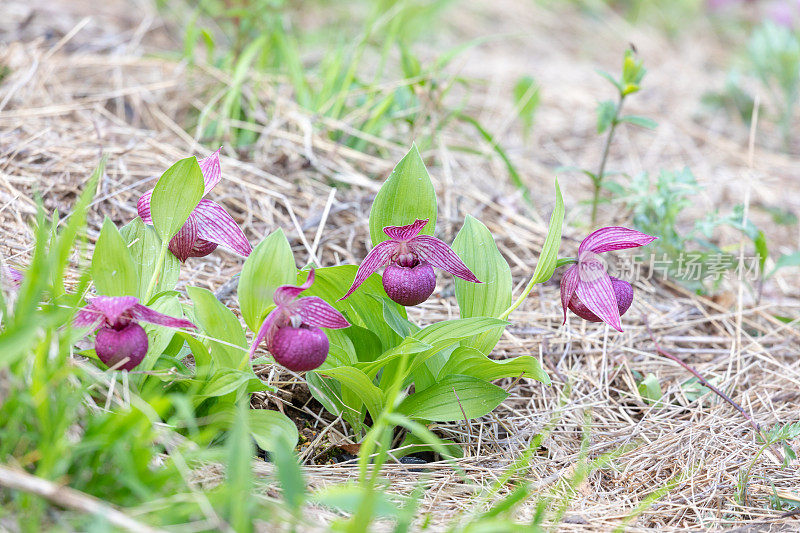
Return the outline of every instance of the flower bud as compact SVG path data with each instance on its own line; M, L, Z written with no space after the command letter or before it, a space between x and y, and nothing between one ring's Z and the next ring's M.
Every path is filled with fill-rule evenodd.
M103 327L98 331L95 342L95 351L100 360L109 367L115 367L120 370L132 370L142 362L148 350L148 338L143 328L135 322L131 322L119 329L108 326ZM117 365L124 360L123 364Z
M624 315L631 306L633 298L633 290L631 285L627 282L611 276L610 276L612 287L615 295L620 316ZM574 313L585 320L592 322L600 322L602 321L598 316L588 309L578 297L577 294L573 294L568 307Z
M312 370L320 366L326 359L329 349L329 341L322 329L303 324L299 328L289 325L278 328L273 337L268 348L276 362L292 371L298 372Z
M383 274L383 286L388 296L397 303L404 306L414 306L427 300L435 289L436 279L432 266L427 262L420 262L412 267L406 267L393 263L387 266Z

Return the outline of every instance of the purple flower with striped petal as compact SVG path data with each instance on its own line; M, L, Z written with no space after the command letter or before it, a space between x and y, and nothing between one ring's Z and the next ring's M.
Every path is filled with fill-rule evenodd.
M397 303L404 306L412 306L427 301L435 288L436 278L432 267L436 267L467 281L481 283L451 248L444 242L434 237L420 234L429 219L422 220L418 219L413 223L405 226L389 226L382 229L390 239L377 244L366 256L357 270L354 282L348 292L341 299L347 298L372 274L384 266L383 285L388 296Z
M98 296L89 300L89 303L78 312L73 322L75 327L89 327L93 330L98 330L95 341L95 351L100 360L108 366L121 370L131 370L141 363L148 349L148 337L138 322L145 322L175 328L197 328L192 322L159 313L141 304L136 297L128 296L114 297Z
M657 238L638 231L620 227L606 227L595 231L585 238L579 246L577 263L571 266L563 275L560 286L561 299L565 323L567 309L571 310L577 315L586 320L596 322L602 321L621 332L621 317L630 307L633 297L633 290L629 283L610 276L599 254L606 252L645 246Z
M276 306L264 320L250 349L250 357L253 358L258 345L265 339L267 348L277 362L288 369L296 372L312 370L320 366L326 359L329 349L329 340L321 328L339 329L351 326L342 314L321 298L314 296L296 298L304 291L312 286L315 278L315 272L312 268L305 283L300 286L283 285L277 288L272 296Z
M246 237L233 218L218 204L203 197L192 212L184 225L170 241L168 249L183 263L190 257L202 257L210 254L220 245L227 247L236 253L245 257L250 255L252 248ZM221 181L221 170L219 158L219 149L208 157L199 162L205 183L204 196ZM138 214L146 224L153 224L150 208L152 189L140 197L137 203Z

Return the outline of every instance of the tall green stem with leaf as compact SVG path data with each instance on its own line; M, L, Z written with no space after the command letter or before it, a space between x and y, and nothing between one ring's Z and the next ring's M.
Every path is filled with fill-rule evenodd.
M598 135L608 131L598 170L594 172L587 170L582 171L592 180L593 188L593 193L591 215L591 224L593 228L597 223L597 213L606 174L606 168L610 151L617 125L626 122L650 129L655 128L656 123L650 119L644 117L632 115L622 115L621 111L627 96L640 90L640 83L646 72L640 60L635 59L633 51L629 49L625 52L621 76L618 80L608 73L603 71L598 71L600 75L612 83L617 90L617 101L607 100L600 103L597 110L597 129Z

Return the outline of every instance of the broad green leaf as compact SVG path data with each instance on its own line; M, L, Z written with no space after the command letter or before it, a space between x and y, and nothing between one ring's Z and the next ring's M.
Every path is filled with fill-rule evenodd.
M633 115L627 115L619 118L619 122L625 122L648 129L653 129L657 128L658 124L655 120L645 117Z
M601 134L607 130L612 124L616 110L616 104L612 101L608 100L599 103L597 109L597 133Z
M405 338L422 329L401 314L399 310L404 310L405 308L396 304L388 298L380 298L383 308L383 317L385 321L395 333L397 333L400 337Z
M354 367L338 367L319 371L319 373L335 379L341 383L343 387L348 387L363 401L371 415L373 420L377 420L383 409L383 404L384 400L382 392L364 372ZM358 406L349 406L358 410Z
M234 419L231 429L227 437L225 448L226 456L225 482L222 486L221 493L224 497L221 511L232 531L243 532L254 531L250 520L253 504L251 493L254 487L255 477L250 464L254 452L253 448L250 428L249 401L241 401L236 404Z
M286 435L285 433L289 428L273 436L271 444L271 459L278 469L278 479L281 489L284 505L295 513L299 513L306 496L306 485L302 470L293 449L297 446L298 435L294 423L281 414L286 423L291 426L293 433ZM254 412L259 410L250 410Z
M444 367L439 371L438 378L439 382L453 374L469 375L482 380L489 381L502 378L523 376L550 385L549 377L535 357L526 355L500 361L491 359L481 352L471 347L461 346L454 350Z
M398 406L397 412L414 419L444 422L477 418L490 412L506 399L507 394L502 388L472 376L452 375L421 392L410 395Z
M555 269L561 240L562 226L565 212L565 208L558 181L556 180L555 184L556 194L556 204L550 219L547 235L533 275L534 284L542 283L550 279Z
M305 378L312 396L320 402L328 412L335 416L339 416L345 412L345 408L341 400L341 385L338 381L320 375L318 371L310 371L305 374Z
M214 363L217 368L224 369L241 370L248 367L249 363L248 351L245 334L238 320L231 310L218 301L214 294L206 289L195 287L187 287L187 292L194 305L194 313L197 324L210 339L205 339L209 344Z
M433 235L437 219L437 201L432 182L416 145L412 145L411 149L396 166L376 196L371 209L369 218L370 234L373 246L390 238L382 231L385 226L400 226L412 223L417 219L429 219L428 223L422 231L422 234Z
M754 246L759 257L759 273L763 276L766 260L768 259L769 253L768 245L766 237L762 230L757 230L756 236L753 240Z
M360 369L371 378L374 378L380 370L390 363L404 356L432 351L432 345L422 342L410 336L397 346L385 352L376 360L370 363L359 363L355 366ZM434 354L430 352L429 356Z
M181 160L172 165L158 180L151 197L151 214L154 226L162 241L168 241L179 231L202 198L204 191L204 181L202 173L196 158L192 156Z
M345 300L338 300L347 292L353 281L357 269L356 265L339 265L341 266L318 268L315 272L315 281L312 287L305 291L301 296L319 296L342 313L351 324L363 327L374 333L381 341L383 352L401 343L402 339L383 318L384 308L384 299L389 301L385 304L392 306L395 312L405 320L406 312L404 308L389 300L382 285L381 277L376 273L371 276L351 295ZM303 271L298 274L295 282L301 285L307 278L308 272Z
M92 275L98 294L106 296L139 296L139 278L137 270L125 241L111 220L107 217L104 222L92 256L91 269Z
M153 369L157 360L170 343L176 331L175 329L148 323L141 324L148 336L149 344L147 353L142 363L137 367L136 371L148 371ZM166 293L149 304L150 308L160 313L177 318L183 318L183 314L180 302L175 294L170 293ZM145 374L140 374L136 377L143 377Z
M258 331L268 311L274 304L272 297L276 288L282 285L289 285L294 284L297 278L297 271L291 247L282 230L278 228L255 247L243 265L238 286L238 299L241 312L247 326L254 332Z
M472 283L459 278L455 278L455 293L462 318L481 317L498 317L512 302L512 278L510 268L498 249L490 231L480 221L467 214L464 224L453 241L452 248L482 283ZM484 353L490 353L501 337L504 327L500 327L463 341L462 345L471 346Z
M259 447L266 451L273 451L279 446L283 446L291 449L295 447L298 441L298 433L297 428L293 422L285 415L277 411L264 409L249 409L249 416L250 430L252 435Z
M128 249L135 265L136 265L139 279L139 298L143 299L156 265L161 246L161 241L153 227L146 224L138 217L122 228L120 232L127 243ZM154 290L157 293L174 289L178 281L180 270L180 262L173 254L166 254L165 263Z
M358 361L365 362L374 361L382 352L382 345L380 339L372 331L360 326L351 325L351 326L343 329L342 333L348 337L352 342Z
M199 379L203 379L212 373L213 369L212 357L208 348L201 341L184 331L178 330L175 336L182 338L188 345L195 363L195 374Z
M259 380L252 372L238 371L227 369L223 369L215 372L203 385L197 393L197 398L217 397L224 396L237 391L243 390L251 385L260 385L259 390L270 390L270 387Z

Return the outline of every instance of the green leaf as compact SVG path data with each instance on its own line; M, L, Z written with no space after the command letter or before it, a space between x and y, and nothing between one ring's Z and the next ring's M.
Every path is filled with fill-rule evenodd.
M294 449L297 443L297 431L292 422L287 417L282 417L292 426L293 434L288 436L279 432L273 440L271 449L263 448L271 452L271 458L278 470L278 477L284 502L287 507L295 513L299 513L306 496L306 485L302 470L294 453Z
M616 111L616 104L612 101L608 100L599 103L597 109L597 133L601 134L607 130L612 124Z
M540 97L540 90L539 86L531 76L523 76L517 82L514 87L514 99L516 108L519 116L523 123L523 129L526 134L529 134L533 124L535 112L539 105Z
M104 222L92 256L91 269L92 275L98 294L108 296L137 296L139 292L139 278L137 270L125 241L111 220L107 217Z
M175 336L182 338L188 345L195 363L195 375L200 379L205 379L206 376L210 375L213 369L212 358L208 348L200 341L185 331L177 330Z
M556 180L555 184L556 194L556 204L550 219L548 230L544 244L533 275L534 284L542 283L550 279L555 269L561 240L561 235L565 209L558 181Z
M416 145L412 145L411 149L396 166L376 196L371 209L369 220L370 234L373 246L388 239L382 229L387 226L400 226L413 223L417 219L429 219L428 224L422 229L422 234L433 235L437 219L437 202L432 182Z
M754 246L757 253L759 257L759 272L763 275L765 263L768 258L769 254L768 245L766 237L762 230L757 230L756 236L753 240Z
M400 337L405 338L420 330L421 328L409 320L400 313L399 309L405 310L388 298L379 298L383 306L383 317L385 321L395 333L397 333Z
M619 118L619 122L625 122L648 129L656 129L658 125L657 122L649 118L640 116L632 115L627 115Z
M353 367L346 367L340 367L320 370L319 373L338 380L343 386L351 389L363 402L373 419L377 420L383 409L384 398L382 392L363 371ZM348 406L357 410L361 406Z
M121 229L120 233L127 243L128 249L136 267L139 279L139 298L143 299L156 265L161 246L161 241L153 227L146 224L138 217ZM154 294L174 289L178 281L180 270L180 262L173 254L166 254L164 266L154 289Z
M453 241L452 248L482 283L472 283L459 278L455 278L455 292L461 318L482 317L498 317L512 302L512 278L510 268L500 252L488 228L472 216L467 215L461 229ZM504 327L499 327L463 341L462 345L471 346L484 353L490 353L502 335Z
M187 287L187 292L194 305L194 314L198 324L209 338L209 344L214 363L217 368L239 370L249 367L249 359L245 334L238 320L231 310L218 301L214 294L206 289L195 287Z
M472 376L452 375L421 392L410 395L398 406L397 412L415 419L443 422L477 418L491 412L506 399L507 394L502 388Z
M243 265L238 286L238 298L241 312L247 326L254 332L258 331L268 311L274 304L272 299L275 289L280 286L294 284L297 278L297 271L291 247L282 230L278 228L255 247Z
M339 265L341 266L318 268L315 272L315 281L312 287L305 291L301 296L319 296L342 313L351 324L368 329L378 337L382 344L382 351L386 351L400 343L402 339L384 319L384 305L392 307L395 313L404 319L406 318L405 308L389 300L382 285L381 277L376 273L371 276L351 295L345 300L338 300L347 292L353 281L357 269L356 265ZM304 271L297 274L296 283L301 285L306 279L308 273Z
M348 337L352 342L358 361L365 362L374 361L382 352L382 344L379 338L372 331L360 326L352 325L342 330L342 333Z
M170 343L176 331L175 329L148 323L141 324L148 336L149 344L147 353L142 363L137 367L137 371L148 371L154 368L157 360ZM174 293L167 293L157 298L149 304L150 308L160 313L177 318L182 318L183 314L180 302ZM137 374L136 378L143 378L146 374Z
M159 179L152 194L151 203L151 214L154 226L162 241L169 241L182 227L194 209L202 198L204 191L204 182L202 173L196 158L192 156L181 160L172 165Z
M295 447L298 441L298 430L294 423L285 415L277 411L264 409L249 409L249 418L250 430L254 439L261 449L272 452L279 446L283 446L291 449Z
M467 375L487 381L509 377L516 377L521 376L539 381L549 385L551 381L536 357L526 355L500 361L491 359L481 352L471 347L462 346L457 348L450 356L447 362L438 374L438 382L451 375L458 374Z
M771 277L778 270L785 267L795 267L800 266L800 251L789 254L783 254L776 260L775 265L767 277Z
M640 396L650 404L657 403L662 398L663 394L657 377L653 373L648 373L646 377L638 384L638 391Z
M260 390L271 390L269 386L260 381L252 372L238 371L227 369L223 369L215 372L203 385L197 393L197 398L205 398L225 396L231 393L242 390L251 385L260 385Z
M596 68L596 72L615 86L618 90L618 91L622 92L622 87L621 83L617 80L608 72L597 69Z

